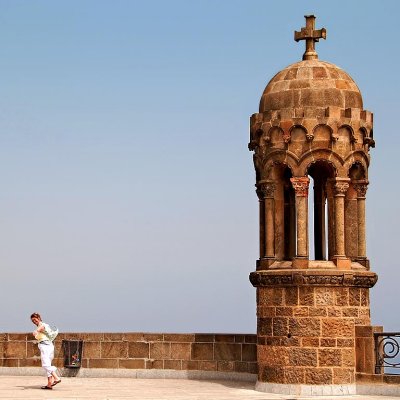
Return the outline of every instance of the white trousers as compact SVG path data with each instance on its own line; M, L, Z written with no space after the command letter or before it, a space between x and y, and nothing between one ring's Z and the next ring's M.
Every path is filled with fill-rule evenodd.
M48 378L51 376L52 372L56 371L57 368L51 365L52 361L54 357L54 347L53 343L49 341L50 342L43 343L43 342L38 344L41 356L41 360L42 366L46 372Z

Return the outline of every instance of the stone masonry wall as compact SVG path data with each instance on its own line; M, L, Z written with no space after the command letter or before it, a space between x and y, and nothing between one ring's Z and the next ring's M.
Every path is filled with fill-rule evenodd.
M246 373L257 374L256 345L256 335L236 334L201 334L133 333L60 333L55 342L55 357L54 364L58 367L63 367L62 340L84 340L82 363L82 368L139 369L158 369L227 372ZM19 333L0 333L0 367L41 367L39 350L31 334Z

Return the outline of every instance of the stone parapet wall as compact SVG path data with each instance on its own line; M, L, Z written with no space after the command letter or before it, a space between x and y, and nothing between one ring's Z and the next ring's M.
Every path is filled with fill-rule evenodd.
M248 334L184 334L162 333L63 333L58 335L55 344L55 356L54 365L61 368L63 364L62 340L84 340L82 363L82 368L123 369L153 369L162 370L224 372L257 374L256 343L256 335ZM39 348L30 334L19 333L0 333L0 367L41 367Z

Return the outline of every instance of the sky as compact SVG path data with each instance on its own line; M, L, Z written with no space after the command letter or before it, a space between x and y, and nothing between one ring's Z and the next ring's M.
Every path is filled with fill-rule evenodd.
M398 154L400 139L396 123L400 104L398 25L399 1L306 1L226 0L112 1L90 0L0 0L0 257L1 279L0 303L2 332L23 332L32 330L29 314L40 311L44 320L58 326L61 331L231 332L256 333L256 291L247 279L258 257L258 210L252 154L248 149L250 115L258 111L259 100L267 83L279 70L301 59L305 45L293 41L293 31L305 26L304 14L316 14L316 26L327 28L327 40L317 43L318 58L338 65L353 77L363 94L364 108L374 113L374 136L377 148L371 150L370 184L367 196L367 254L380 279L371 292L372 324L383 325L386 332L400 330L397 295L400 276Z

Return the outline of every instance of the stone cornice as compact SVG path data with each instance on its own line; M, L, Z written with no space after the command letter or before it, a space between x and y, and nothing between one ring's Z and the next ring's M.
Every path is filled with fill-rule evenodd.
M277 286L332 286L355 287L359 287L370 288L374 286L377 281L378 277L376 273L364 271L354 271L350 270L342 271L337 270L333 271L298 270L282 271L278 271L257 271L250 273L249 279L254 287Z

